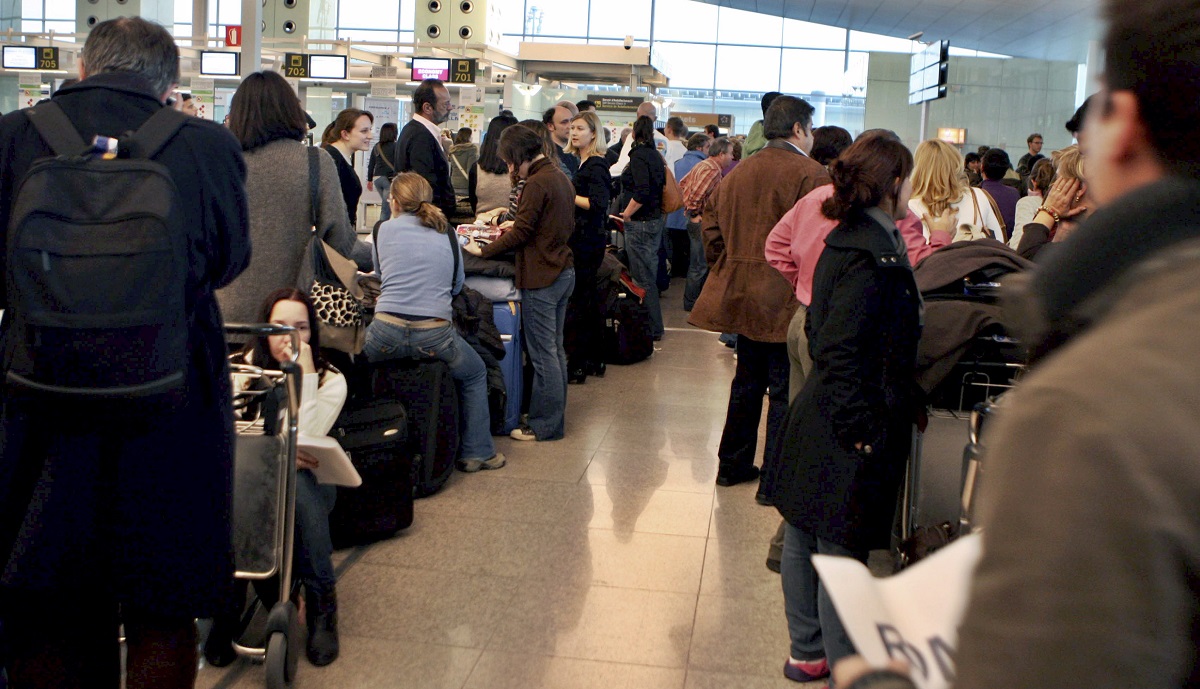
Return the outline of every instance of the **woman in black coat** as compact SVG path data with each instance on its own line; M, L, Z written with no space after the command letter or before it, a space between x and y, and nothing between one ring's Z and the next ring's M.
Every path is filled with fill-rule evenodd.
M596 279L607 245L607 211L611 194L611 176L604 156L605 146L602 137L602 125L595 113L585 112L574 117L570 123L569 140L566 153L580 157L581 163L573 179L575 191L575 230L568 243L575 257L576 281L569 304L564 337L568 358L568 382L583 383L588 374L603 375L605 366L599 347L603 326Z
M806 328L814 370L789 411L773 501L786 522L782 572L792 652L784 675L803 682L823 676L838 659L855 652L823 587L819 586L810 559L815 552L853 557L865 563L869 549L887 546L909 447L916 405L914 367L921 326L921 301L895 220L906 213L911 187L912 156L899 141L878 135L855 143L830 168L836 193L822 207L825 215L842 223L830 234L816 268Z

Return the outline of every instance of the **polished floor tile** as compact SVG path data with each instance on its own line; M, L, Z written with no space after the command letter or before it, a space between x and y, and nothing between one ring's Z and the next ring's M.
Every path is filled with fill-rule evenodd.
M685 670L583 660L569 658L503 653L485 650L464 689L528 689L535 686L544 689L681 689L684 685Z
M440 493L416 502L413 527L364 549L337 552L343 657L327 668L315 668L302 661L296 687L459 689L779 689L796 685L781 677L788 641L779 576L764 568L768 541L780 522L777 511L754 503L757 482L727 488L715 486L717 456L735 364L734 352L717 342L717 335L689 327L680 305L683 283L679 279L663 301L668 332L650 359L631 366L608 366L607 376L569 387L566 439L529 444L498 436L496 446L509 460L503 470L455 475ZM197 686L203 689L264 686L263 666L243 660L226 669L202 668ZM759 428L759 458L765 430Z
M488 651L504 651L683 669L687 660L696 608L697 595L561 583L557 586L532 581L518 591L487 647Z

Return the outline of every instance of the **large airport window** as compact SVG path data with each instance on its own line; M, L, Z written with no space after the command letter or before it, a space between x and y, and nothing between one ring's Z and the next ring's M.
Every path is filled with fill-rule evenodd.
M44 11L44 17L48 20L70 20L74 18L76 13L75 0L45 0ZM71 31L73 34L74 30L72 27Z
M780 72L780 48L749 47L718 45L716 71L715 88L719 90L732 90L765 92L779 89Z
M846 41L846 30L838 27L834 27L791 19L784 19L783 26L783 47L818 48L844 50Z
M529 0L525 13L525 35L530 36L588 36L587 23L589 0Z
M714 85L716 46L710 44L669 43L656 41L653 50L660 52L665 61L664 70L669 75L672 88L692 88L711 89Z
M400 0L339 0L338 5L338 27L365 28L369 27L379 29L391 28L391 35L395 35L396 29L391 26L392 22L383 20L399 16L400 8Z
M21 17L26 20L42 19L44 15L43 3L42 0L22 0L21 9Z
M415 26L415 4L416 0L401 0L399 7L399 29L402 31L413 31ZM382 28L387 28L385 24Z
M241 3L236 0L219 0L217 11L217 23L223 26L241 24ZM223 29L221 34L223 36Z
M779 46L782 34L783 22L781 17L734 9L726 7L719 7L718 42L727 45L746 45Z
M911 53L913 42L906 39L856 31L850 31L850 49L862 51L875 52Z
M654 0L654 37L655 42L663 40L708 43L715 43L717 39L717 25L718 9L717 5L689 0Z
M788 93L810 94L818 91L829 95L841 95L849 89L845 75L845 51L834 51L791 49L784 49L780 91Z
M589 36L601 38L622 38L630 34L638 39L649 41L650 37L651 3L644 0L593 0L591 3Z
M396 31L381 31L361 29L339 29L336 36L340 39L350 39L356 41L393 44L398 40ZM395 53L395 46L364 46L356 46L368 51L391 53Z

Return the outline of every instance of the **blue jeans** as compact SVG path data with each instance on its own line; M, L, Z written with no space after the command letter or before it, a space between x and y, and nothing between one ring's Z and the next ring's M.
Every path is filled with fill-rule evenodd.
M708 275L709 270L705 255L702 233L699 222L688 222L687 229L690 246L689 264L688 268L683 299L683 306L686 311L690 311L699 297Z
M436 359L447 363L452 377L459 383L465 419L460 457L465 460L488 460L496 454L490 430L490 413L488 399L486 367L478 353L455 331L453 325L426 329L410 328L376 319L368 327L364 351L370 361L375 362L398 358Z
M664 218L660 216L656 220L644 221L630 221L625 224L626 249L628 256L630 274L634 281L646 291L645 304L649 310L654 338L661 338L664 333L664 326L657 285L659 253L664 226Z
M798 660L808 661L826 658L831 668L839 659L856 653L851 643L824 585L820 583L811 558L814 553L852 557L865 564L868 553L855 553L837 544L816 537L801 529L785 523L785 534L781 564L781 574L789 632L791 639L791 656Z
M385 175L377 177L372 181L375 187L376 192L380 195L382 202L382 206L380 216L380 221L387 221L390 217L390 206L388 198L390 183Z
M311 471L304 469L297 471L297 481L294 546L297 575L304 583L309 592L318 595L326 595L335 592L336 578L331 558L333 550L328 519L336 499L336 487L332 485L320 485Z
M550 287L522 290L522 323L526 347L534 372L530 403L528 424L539 441L562 439L565 431L565 410L568 380L568 365L564 342L564 333L567 306L574 287L575 269L570 267L563 270Z

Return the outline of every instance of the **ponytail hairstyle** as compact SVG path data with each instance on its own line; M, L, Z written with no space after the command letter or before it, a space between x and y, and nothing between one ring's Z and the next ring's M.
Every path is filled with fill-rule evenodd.
M418 173L406 172L396 176L390 186L389 197L397 203L401 212L415 215L422 225L443 234L448 231L449 224L443 212L432 203L433 191L428 181Z
M830 165L830 174L833 180L834 194L822 206L822 213L831 220L845 221L853 214L878 206L890 197L895 198L903 181L913 172L913 156L901 142L887 137L862 137L848 148Z

